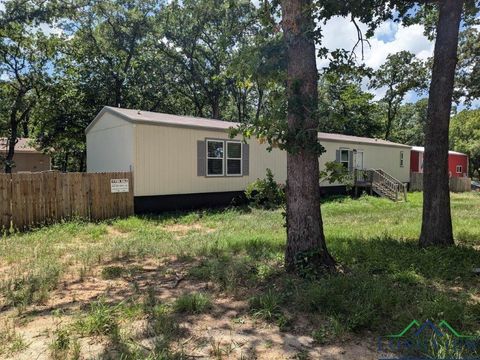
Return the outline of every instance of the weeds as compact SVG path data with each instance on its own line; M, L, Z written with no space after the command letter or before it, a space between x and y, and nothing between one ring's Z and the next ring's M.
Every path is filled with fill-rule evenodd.
M285 274L282 268L285 236L281 211L243 210L237 209L165 214L161 216L137 217L97 224L74 221L42 228L23 234L16 233L0 239L0 261L12 271L4 274L0 288L1 305L14 306L22 311L31 304L45 303L63 275L72 271L86 278L97 265L117 259L131 258L140 262L143 258L178 257L184 262L197 261L190 269L189 278L211 282L220 290L240 297L251 296L250 305L251 314L286 329L292 321L286 314L301 313L327 321L312 334L319 344L352 332L361 333L366 330L379 334L390 333L413 319L446 320L464 334L478 331L480 305L476 297L480 290L478 279L471 269L478 267L480 230L480 197L473 194L452 194L452 208L456 246L451 248L419 249L416 243L419 235L422 208L421 193L410 194L408 203L394 203L384 199L364 196L357 200L346 198L322 199L322 210L328 247L335 259L349 270L344 273L324 277L319 281L312 277L300 278ZM150 352L161 359L180 355L171 352L171 344L183 336L177 318L187 314L197 314L208 310L210 301L201 298L205 294L187 295L170 305L160 304L152 287L143 294L142 282L132 279L130 288L135 294L134 301L111 306L103 298L90 306L72 329L86 336L106 335L125 343L132 358L142 352L119 335L119 328L125 320L146 318L148 333L158 339L157 346ZM102 278L134 277L135 271L127 267L109 265L102 270ZM179 237L165 230L171 224L193 225L200 224ZM66 339L56 333L55 347L63 350ZM439 349L439 356L447 356L444 349ZM119 231L108 232L109 226ZM216 230L206 233L207 228Z
M282 311L281 307L282 299L280 295L276 292L270 289L265 293L254 296L250 299L250 309L253 315L254 316L269 321L276 320L282 315Z
M11 356L26 349L28 346L24 339L22 335L18 334L14 326L8 322L5 322L2 329L0 331L0 355Z
M76 338L74 338L69 330L65 328L58 328L54 334L54 338L53 342L49 346L51 358L55 360L59 360L68 359L75 360L80 359L80 344Z
M31 271L25 275L6 280L0 285L0 291L4 294L6 301L6 305L13 306L17 308L21 312L29 305L35 303L45 303L49 297L50 291L56 288L62 271L54 264L49 265L43 265L35 271Z
M209 310L212 306L210 298L206 295L202 293L188 293L190 294L185 294L181 296L175 301L174 306L175 311L181 313L194 314L198 314L203 313Z
M102 269L102 271L101 275L103 279L110 280L119 278L123 276L125 272L125 268L118 266L107 266Z
M75 329L81 334L85 336L96 336L117 334L119 330L117 321L116 319L118 307L107 304L104 298L102 298L92 303L86 315L79 319L74 325Z

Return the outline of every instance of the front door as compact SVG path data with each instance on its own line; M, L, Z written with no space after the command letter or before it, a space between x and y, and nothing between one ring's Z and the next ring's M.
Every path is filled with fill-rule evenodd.
M360 169L360 170L364 169L363 156L363 152L357 151L355 155L355 169Z

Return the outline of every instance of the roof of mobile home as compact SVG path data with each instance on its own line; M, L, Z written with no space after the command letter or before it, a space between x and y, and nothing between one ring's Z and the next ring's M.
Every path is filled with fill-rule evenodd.
M27 138L19 138L18 137L17 142L15 145L15 153L40 153L42 152L38 150L33 146L32 145L33 141L31 139ZM6 152L8 149L8 139L6 138L0 138L0 152Z
M425 150L425 148L424 147L416 146L412 146L412 151L421 152L423 153ZM449 151L449 154L454 155L460 155L467 156L466 154L459 152L453 151Z
M137 124L145 124L169 126L204 129L219 131L225 131L231 128L235 128L240 123L187 116L182 116L138 110L119 108L105 106L99 113L86 129L87 134L105 112L109 112L129 122ZM330 133L319 132L319 140L329 141L361 143L388 146L392 146L410 148L410 146L380 139L354 136Z

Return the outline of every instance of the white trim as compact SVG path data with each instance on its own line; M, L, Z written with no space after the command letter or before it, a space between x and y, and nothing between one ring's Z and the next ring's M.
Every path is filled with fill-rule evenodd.
M205 164L206 168L206 177L223 177L225 173L225 155L226 157L225 150L225 141L221 140L213 139L206 139L206 160ZM222 154L222 158L213 157L209 157L208 150L208 146L209 142L214 142L223 144L222 145L223 152ZM220 174L209 174L208 167L208 163L209 159L215 160L222 160L222 173Z
M456 165L456 173L458 174L462 174L463 172L463 166L461 165ZM459 170L460 167L460 172Z
M400 166L401 168L405 167L405 156L404 151L400 151Z
M228 140L226 141L225 142L226 146L225 147L225 170L226 176L230 177L243 176L243 145L241 141L236 141ZM240 158L229 158L228 155L228 144L231 144L229 143L236 144L240 144ZM239 160L240 162L240 173L236 174L229 174L228 171L228 160Z

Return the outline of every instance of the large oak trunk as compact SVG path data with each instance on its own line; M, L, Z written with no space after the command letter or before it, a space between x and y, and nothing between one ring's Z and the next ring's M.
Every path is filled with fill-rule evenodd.
M328 252L326 247L320 208L319 169L318 154L315 150L318 144L317 130L318 126L318 110L317 75L315 45L313 34L314 25L312 14L312 0L282 0L282 24L287 53L288 66L287 71L288 125L290 135L287 141L287 244L285 258L286 267L288 271L298 271L299 257L307 260L309 268L313 267L319 270L323 267L329 269L335 267L335 262Z
M419 242L421 246L440 245L454 245L450 205L448 161L449 135L449 126L457 53L459 28L463 5L463 0L440 0L439 5L439 19L437 25L437 34L434 53L434 61L429 96L425 143L423 193L424 200L422 228Z

